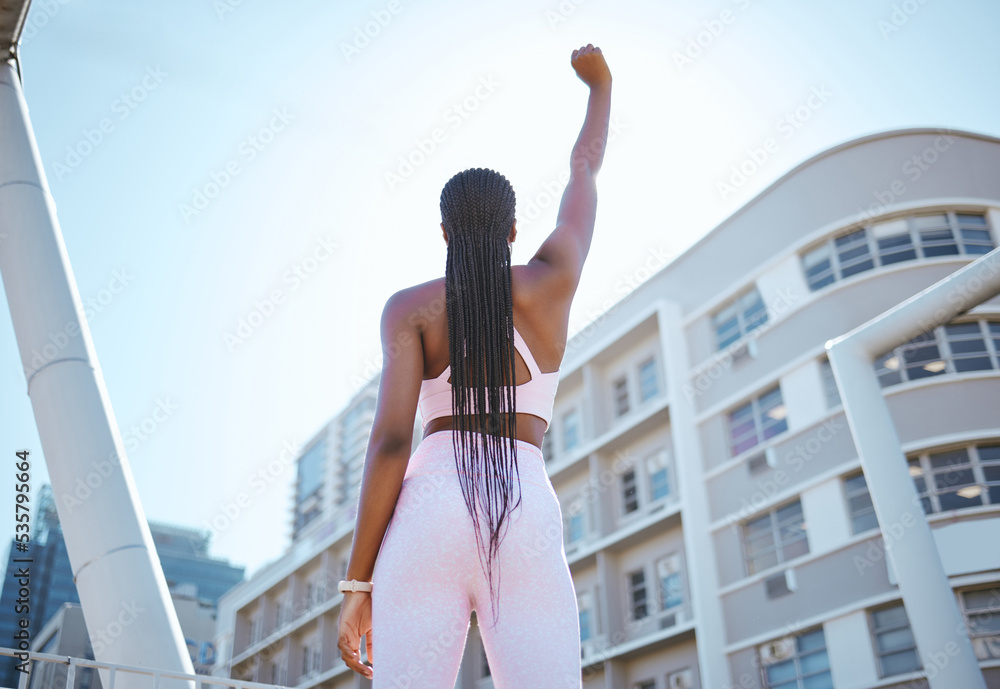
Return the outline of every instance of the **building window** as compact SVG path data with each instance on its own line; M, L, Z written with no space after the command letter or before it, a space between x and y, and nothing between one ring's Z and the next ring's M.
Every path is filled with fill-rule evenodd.
M584 504L582 498L577 498L571 502L566 511L566 526L565 531L567 544L571 544L583 539L585 534L585 513Z
M592 617L593 597L590 592L583 592L578 595L579 622L581 637L581 642L585 642L593 636L595 631L592 626Z
M768 315L758 290L754 287L733 301L714 315L713 320L717 342L717 349L721 350L767 322Z
M643 402L652 398L657 395L659 391L656 362L655 357L650 357L639 365L640 401Z
M973 321L954 322L921 334L908 342L878 357L874 363L882 388L908 381L948 373L961 373L987 370L1000 369L1000 321L982 319Z
M614 412L616 417L620 417L629 411L629 403L628 382L626 377L622 376L614 381L613 386L613 398Z
M1000 588L994 588L962 591L960 597L962 610L973 647L979 660L993 660L1000 659Z
M665 611L678 607L683 603L683 597L681 581L681 559L679 553L675 553L659 559L656 563L656 569L659 586L659 602L660 610Z
M887 677L920 669L920 664L915 643L904 607L901 603L891 607L871 611L870 615L873 638L880 671L880 677Z
M775 386L728 414L731 454L735 456L782 432L787 431L786 409L783 403L780 386Z
M656 501L669 495L670 491L669 475L668 471L666 451L662 450L645 459L646 469L649 481L650 501Z
M813 292L836 281L873 268L916 259L958 254L977 255L990 252L994 247L985 215L975 213L941 212L911 216L874 223L839 236L802 255L802 264L807 283Z
M878 522L863 473L859 472L844 479L844 487L852 524L852 531L855 535L878 527Z
M842 403L838 388L832 368L832 366L828 358L823 358L820 364L821 376L822 383L827 409L831 409L838 406Z
M1000 443L972 445L945 451L922 454L908 459L910 473L913 478L924 510L926 514L986 505L1000 505Z
M579 435L579 423L578 412L575 408L562 416L562 429L563 451L568 452L577 446L580 440Z
M775 509L760 517L747 522L743 525L743 542L748 574L755 573L809 552L809 548L800 500Z
M759 648L765 683L765 689L833 689L833 685L823 629L819 628L796 636L765 644Z
M655 680L651 679L639 682L638 682L633 685L634 689L656 689Z
M645 618L648 614L647 593L645 579L645 572L641 569L628 575L630 606L631 615L633 620L639 620Z
M629 514L636 511L639 506L635 470L631 469L621 475L621 482L624 514Z

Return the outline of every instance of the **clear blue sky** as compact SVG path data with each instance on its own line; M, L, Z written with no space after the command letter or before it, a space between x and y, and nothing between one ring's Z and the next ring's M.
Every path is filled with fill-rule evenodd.
M569 68L570 51L589 41L602 47L614 75L613 138L599 181L600 205L592 250L570 318L575 332L626 293L645 267L660 267L795 165L836 144L879 131L916 126L950 127L1000 136L999 44L1000 5L986 0L855 0L822 4L771 0L665 2L622 0L481 3L388 1L269 3L231 0L140 3L105 0L34 1L22 46L25 95L80 295L96 304L88 319L103 373L146 515L154 520L203 528L241 491L252 501L229 528L213 535L213 553L254 570L281 554L288 543L294 464L260 482L285 443L304 443L339 410L379 363L378 321L384 301L396 290L443 275L445 252L437 206L441 185L458 170L484 165L505 173L520 194L514 261L525 263L553 225L560 178L583 117L587 91ZM48 480L5 298L0 319L0 435L5 453L27 447L35 457L34 490ZM736 188L720 189L720 181L770 137L778 144L758 170ZM13 514L13 470L0 474L0 492ZM256 324L237 342L241 318Z

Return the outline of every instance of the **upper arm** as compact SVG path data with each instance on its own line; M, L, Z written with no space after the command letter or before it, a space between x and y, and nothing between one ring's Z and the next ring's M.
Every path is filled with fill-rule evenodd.
M403 451L408 456L412 443L415 418L423 370L423 348L419 330L409 317L411 310L405 292L397 292L389 298L383 310L380 327L383 363L376 404L376 412L372 427L370 443L389 452Z
M547 273L547 281L568 288L570 297L574 293L581 277L583 266L589 252L595 223L597 199L595 177L588 171L572 173L562 198L555 228L527 264Z

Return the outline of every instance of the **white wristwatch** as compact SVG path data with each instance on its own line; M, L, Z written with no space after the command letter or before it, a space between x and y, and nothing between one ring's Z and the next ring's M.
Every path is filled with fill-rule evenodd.
M341 580L338 584L338 590L341 592L353 592L362 591L371 592L373 588L372 582L364 582L356 580L345 581L347 580Z

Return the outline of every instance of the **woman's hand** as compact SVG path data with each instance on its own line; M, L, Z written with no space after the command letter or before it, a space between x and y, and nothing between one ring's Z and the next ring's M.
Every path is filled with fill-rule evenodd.
M343 660L352 669L371 680L373 669L361 662L359 653L361 635L366 637L366 653L369 662L374 663L371 608L372 604L371 593L362 591L352 592L345 592L338 621L338 647L341 651Z
M599 47L595 47L590 43L584 47L573 51L571 61L573 67L580 79L592 89L601 86L610 86L612 79L608 66Z

